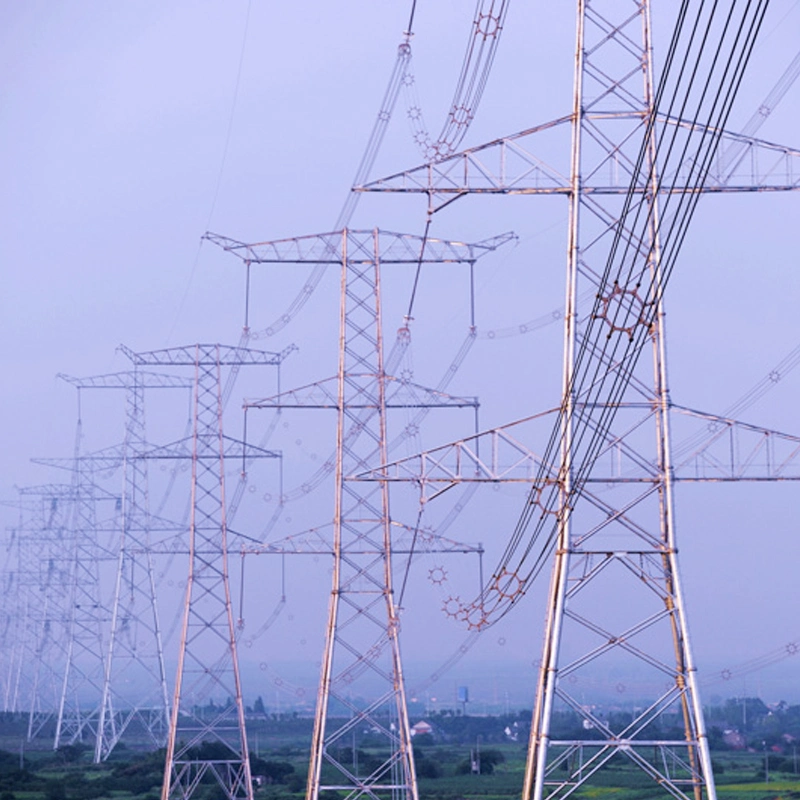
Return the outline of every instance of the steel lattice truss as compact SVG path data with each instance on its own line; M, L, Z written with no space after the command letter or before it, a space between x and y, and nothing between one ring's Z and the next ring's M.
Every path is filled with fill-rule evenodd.
M85 624L65 623L63 648L67 655L62 664L54 654L48 658L46 667L66 676L54 708L58 713L55 742L92 739L96 762L106 758L133 722L155 746L165 746L169 709L149 541L150 531L185 531L185 527L150 516L147 506L147 462L142 455L147 446L144 439L144 388L192 388L191 380L156 373L130 372L81 378L59 375L78 390L95 389L125 390L127 410L126 435L124 444L71 459L35 459L37 463L69 470L82 491L72 490L70 500L74 515L80 512L84 527L75 530L77 557L87 565L110 561L117 562L113 597L110 607L102 604L99 597L88 603L87 592L97 594L96 575L89 581L82 565L72 568L63 587L64 598L77 597L76 606L63 618L95 616L89 628L99 627L96 645ZM96 482L97 473L111 474L122 468L123 484L121 495L108 495ZM101 519L91 515L91 498L114 500L115 514ZM88 672L74 660L90 661L89 652L102 660L102 678L98 678L96 665ZM31 735L42 732L42 723L31 726ZM136 686L144 686L141 696L134 696ZM86 714L78 710L79 705L93 710ZM93 527L90 536L79 531ZM73 635L89 642L72 641ZM44 712L39 715L44 722L48 718Z
M145 389L192 389L192 380L181 377L135 370L128 372L82 378L59 376L80 390L96 389L124 391L126 412L125 437L122 447L90 459L95 467L102 464L113 469L123 467L121 523L116 549L117 569L111 613L108 652L100 706L98 732L94 747L95 762L105 760L131 725L139 726L155 747L165 747L169 717L169 701L157 604L151 548L151 529L164 526L157 520L151 520L149 507L147 443L145 432Z
M113 558L113 552L101 536L119 527L115 516L121 509L118 497L114 499L115 517L104 525L98 519L97 506L104 493L97 485L92 462L80 457L76 446L73 470L72 540L70 544L69 608L66 661L54 739L54 750L63 744L72 744L86 737L95 741L99 731L99 714L107 661L104 634L108 627L111 612L103 603L100 594L100 566L102 561ZM81 439L81 423L79 419L76 443Z
M150 548L150 526L148 480L148 461L140 456L146 447L145 424L145 380L135 371L131 384L126 391L126 426L122 526L118 554L118 566L113 608L107 670L104 683L98 734L95 749L95 761L107 758L127 729L134 721L139 723L155 747L165 747L169 716L169 703L160 624L157 606L153 564ZM144 673L144 694L134 699L123 697L125 678L138 669Z
M192 490L188 573L177 674L168 737L163 797L187 799L196 795L210 778L228 800L253 797L228 571L228 536L224 465L227 446L223 430L222 368L251 365L276 366L283 360L281 354L217 345L197 345L144 353L125 351L135 366L192 367L194 388L193 433L191 442ZM161 449L156 447L143 453L145 460ZM243 444L239 452L247 452Z
M530 448L529 442L536 439L536 432L530 430L538 420L554 417L556 409L460 439L412 456L396 460L364 473L347 476L352 480L401 482L417 484L421 503L429 502L454 486L464 483L510 483L533 484L543 466L555 475L557 465L544 465L542 457ZM675 428L675 414L700 423L686 441L674 449L674 482L800 481L800 436L769 429L717 415L701 412L670 404ZM625 436L606 436L606 446L596 470L586 482L603 486L621 483L657 483L661 480L658 463L644 460L639 452L630 446ZM625 409L634 412L637 424L643 421L641 414L644 405L634 405ZM650 406L650 419L655 415Z
M120 497L113 497L117 512L114 518L95 521L96 534L109 542L91 559L87 547L82 554L86 563L112 559L117 563L112 605L96 612L103 621L109 645L96 648L106 662L101 686L95 681L84 687L83 705L97 703L99 710L90 714L80 728L80 737L91 736L94 740L95 761L105 760L129 729L139 735L144 734L157 748L167 744L170 714L153 569L154 554L191 555L187 523L173 521L149 512L148 468L151 461L200 462L213 471L219 464L221 454L215 450L196 451L194 435L165 445L151 445L145 437L144 392L156 389L195 389L195 378L141 370L142 364L188 366L193 353L202 360L218 350L215 344L140 355L121 347L137 368L130 372L79 378L59 376L80 390L124 390L126 405L126 431L124 443L70 459L37 459L43 464L91 476L103 473L107 478L120 471L124 487ZM277 459L281 455L222 435L222 458L236 457L244 469L252 459ZM220 346L220 355L236 368L256 364L279 365L284 355ZM247 485L244 471L227 503L228 516L233 517ZM73 649L68 632L63 635L65 653ZM42 712L34 730L38 732L49 717ZM74 508L78 495L70 488L70 508ZM73 569L70 580L79 580L85 577ZM81 590L68 583L65 594ZM52 709L65 702L60 695ZM95 494L103 492L96 483L93 488ZM42 702L35 691L32 702Z
M395 233L379 230L348 230L253 244L246 244L210 232L204 237L248 263L281 263L340 264L343 240L347 245L347 257L350 262L368 264L378 258L382 264L451 263L473 263L479 258L515 237L510 232L475 244L446 241L434 238L423 238L416 235ZM380 249L376 254L376 241Z
M60 702L67 649L67 632L70 562L64 558L71 539L71 518L74 490L70 484L49 484L19 489L20 520L13 532L16 563L8 575L8 598L15 598L5 614L3 637L6 656L4 708L11 711L27 711L29 715L27 737L29 741L41 734L46 725L54 719Z
M569 151L565 146L572 117L568 116L463 151L441 161L421 166L356 187L356 191L375 192L422 193L449 200L452 195L479 194L568 195L571 191L569 175ZM721 134L721 145L710 165L708 180L704 191L712 193L795 191L800 187L800 150L726 131ZM599 141L608 141L603 130L609 119L631 126L626 133L626 141L611 142L607 155L584 178L584 190L587 194L610 195L626 195L630 188L634 165L624 146L627 142L641 140L646 123L641 110L586 114L585 123ZM541 139L548 146L555 135L563 138L560 156L546 161L536 155L536 147ZM688 132L698 130L699 125L661 115L658 120L662 129L678 126ZM646 185L634 185L635 192L647 192ZM666 181L681 183L681 173Z
M631 210L645 204L653 221L672 196L697 192L788 191L800 188L800 151L719 130L662 113L654 115L649 1L579 3L573 114L426 165L361 185L357 190L428 194L433 212L458 196L476 193L564 195L570 204L567 312L565 316L565 394L562 408L546 417L566 413L561 452L551 452L549 463L529 449L512 425L353 477L376 480L417 481L424 502L462 481L534 483L521 519L550 535L534 541L515 564L513 548L478 601L455 611L472 629L480 629L520 601L528 585L555 553L544 649L523 796L561 798L579 791L614 757L624 757L638 766L674 798L714 798L715 790L677 571L672 492L673 480L796 479L797 438L705 414L706 428L672 460L660 276L658 227L639 233ZM622 722L609 722L583 703L576 688L583 674L624 664L648 672L661 690L648 705ZM577 352L603 376L630 368L599 341L646 339L652 345L652 362L633 366L625 395L604 408L601 397L572 388ZM634 285L606 285L601 277L616 236L650 259L651 297ZM677 151L703 134L721 138L715 157L706 165L687 158L663 172L641 168L641 153L652 166L660 141L672 137ZM551 739L550 717L557 704L575 711L584 721L585 736L568 742ZM571 481L590 456L594 468L580 488L578 503L570 492ZM532 417L518 425L536 430L540 418ZM609 415L616 417L612 431L603 426ZM585 450L599 436L599 451ZM613 504L601 494L613 487Z
M333 582L309 773L308 797L317 798L322 790L345 791L350 797L417 798L417 792L400 653L398 612L393 592L391 556L398 544L393 538L387 483L359 484L345 481L345 475L385 462L387 454L387 410L393 408L419 409L475 407L476 398L458 398L394 377L384 363L380 284L381 268L387 264L468 264L513 238L509 233L475 245L391 233L348 230L248 246L213 234L207 237L249 264L288 263L332 264L341 270L339 375L271 398L247 401L248 408L313 408L337 410L337 448L334 468L336 488L332 541L323 539L317 530L274 544L273 552L332 552L334 557ZM354 743L366 731L380 739L386 756L366 766L354 763ZM464 551L457 543L438 543L447 552ZM368 698L365 706L356 701L359 696Z

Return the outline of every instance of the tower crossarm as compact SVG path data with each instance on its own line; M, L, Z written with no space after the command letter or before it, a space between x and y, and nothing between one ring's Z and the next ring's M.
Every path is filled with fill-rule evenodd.
M127 371L102 375L79 378L60 373L56 377L80 389L130 389L135 385L145 388L178 388L191 389L193 385L191 379L180 376L147 372L136 372Z
M730 131L721 131L719 148L709 166L708 177L702 191L706 193L726 193L756 191L792 191L800 189L800 149L770 142ZM679 166L677 173L664 176L661 184L674 185L679 192L687 182L683 173L696 167L688 161ZM690 133L708 131L715 133L714 128L675 118L664 117L663 124L682 128Z
M181 439L169 444L149 447L127 459L161 461L184 461L192 458L191 439ZM80 463L90 465L97 473L121 468L125 458L120 444L115 446L77 458ZM225 458L281 458L280 453L276 450L267 450L263 447L224 435ZM75 468L75 458L31 458L32 463L59 469L71 470ZM116 500L118 495L108 492L97 486L97 500ZM217 457L202 452L198 457L202 461Z
M569 192L569 179L564 169L553 166L534 154L528 147L528 139L570 123L572 117L566 116L462 151L438 162L419 166L354 187L355 192L397 192L453 195L472 193L507 194L565 194Z
M117 347L137 366L204 366L218 364L228 366L267 365L279 365L295 347L291 346L280 353L256 350L248 348L214 344L199 344L138 353L123 345Z
M459 483L535 483L543 466L542 458L524 442L534 435L536 423L557 412L552 409L426 451L396 460L367 471L348 475L347 481L380 481L413 483L419 486L421 502L429 502ZM676 447L673 479L680 482L783 481L800 481L800 436L672 404L671 410L682 417L705 423L701 430ZM624 438L610 435L608 448L624 447L625 469L605 470L600 466L587 481L588 485L635 483L654 484L662 479L655 466L644 461L625 443ZM557 475L557 469L552 465L544 474ZM647 411L644 404L632 404L632 408Z
M122 466L124 459L121 446L113 446L91 454L80 456L76 459L67 457L56 457L32 458L31 463L72 471L75 467L76 461L87 464L91 464L92 468L100 472L115 470Z
M338 409L337 390L337 378L333 377L281 393L272 397L245 399L244 404L244 409L283 408Z
M433 263L473 263L482 256L515 239L515 234L509 232L472 244L377 230L344 230L253 244L247 244L213 233L207 233L203 237L248 263L309 263L342 266L342 241L347 240L347 259L349 263L372 263L377 257L382 264ZM376 253L376 239L379 247Z
M133 455L126 456L130 460L188 460L192 458L191 437L160 446L149 446ZM97 452L78 457L77 462L89 465L97 472L115 470L121 467L126 457L121 444ZM227 436L223 437L225 447L224 454L226 458L281 458L280 452L263 448L256 445ZM32 463L68 470L74 470L76 458L31 458ZM118 495L106 492L102 488L97 487L97 499L117 499ZM203 453L197 457L201 460L208 460L217 457Z
M570 116L562 118L465 150L436 163L422 165L355 187L354 192L375 192L418 193L443 196L471 194L567 195L571 191L566 163L568 152L557 155L559 166L548 163L535 153L537 149L548 150L545 138L550 130L570 122ZM709 167L709 177L700 191L706 193L727 193L749 191L792 191L800 188L800 150L728 131L721 131L720 146ZM646 193L653 189L644 181L640 186L630 185L635 161L626 149L630 142L638 142L637 136L630 136L610 151L595 170L585 176L582 191L587 194L626 195L630 192ZM693 190L682 174L696 168L691 161L681 164L678 173L664 175L660 183L661 193L679 193ZM612 119L629 122L639 120L643 131L647 118L639 111L585 115L586 124L603 122ZM688 134L699 130L714 132L710 127L659 114L659 128L680 127Z
M347 476L348 481L380 481L417 483L420 489L422 502L430 501L457 484L467 482L490 483L533 483L543 465L541 458L521 441L528 429L555 413L556 408L408 457L394 461L368 471ZM556 476L558 470L554 467L548 471Z
M776 481L800 481L800 436L786 433L754 425L737 420L698 411L674 405L672 411L705 423L704 430L681 446L676 447L674 465L675 479L684 482Z
M74 497L75 492L74 487L70 484L59 484L50 483L40 485L21 487L16 487L18 493L22 496L27 496L44 497L62 499L70 499Z
M204 452L193 455L192 446L192 439L188 438L166 445L149 449L140 454L139 458L151 460L185 460L195 458L200 461L212 461L220 456ZM280 452L266 449L254 444L225 435L221 437L224 458L281 458Z
M384 379L386 383L386 409L432 408L443 407L453 408L478 407L480 401L475 397L458 397L392 376L386 375ZM337 388L338 378L334 376L272 397L245 400L244 407L248 409L280 408L335 409L339 407ZM363 404L348 402L349 409L375 408L366 398ZM376 377L373 375L352 373L351 377L358 381Z
M31 463L69 471L74 471L80 464L85 468L90 468L96 472L105 472L118 469L123 464L123 456L121 452L117 452L118 447L112 447L92 454L75 458L61 457L31 458ZM99 486L95 486L95 499L100 501L105 500L119 500L119 495L108 491Z
M781 77L740 132L747 137L753 136L769 117L800 75L800 50L794 57ZM726 167L726 175L730 170L730 165L735 166L744 154L745 147L730 142L721 155L723 160L727 162Z
M32 463L68 470L74 470L76 462L90 466L95 472L103 472L115 470L122 467L126 459L178 459L192 457L188 439L161 446L155 446L139 443L135 453L126 452L126 448L124 443L117 444L85 455L78 455L77 458L59 457L37 458L31 459Z
M272 542L262 544L250 542L243 543L240 551L242 555L334 555L332 523L303 531ZM466 543L426 531L420 542L420 530L394 520L391 523L393 530L393 542L392 553L402 555L411 555L419 553L444 554L483 554L483 545ZM365 549L359 552L353 550L347 551L358 555L381 554L379 549L370 550Z
M385 379L386 383L386 409L405 408L434 408L438 407L461 408L477 408L480 404L478 398L474 396L459 397L396 377L387 375Z

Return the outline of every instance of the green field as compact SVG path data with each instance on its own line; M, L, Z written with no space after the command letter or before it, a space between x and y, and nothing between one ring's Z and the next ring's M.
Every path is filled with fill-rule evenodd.
M136 749L135 743L117 747L108 763L92 765L90 747L77 745L62 747L57 753L47 748L47 740L21 748L25 730L23 719L0 718L0 800L158 800L164 765L163 753ZM521 797L526 749L522 735L517 742L504 741L503 730L513 720L501 718L454 717L437 720L438 737L420 736L414 742L421 800L497 800ZM304 800L311 719L289 716L278 719L259 719L248 722L253 774L266 775L268 783L255 791L259 800ZM800 800L800 775L794 774L795 761L791 749L783 754L769 753L769 781L765 780L765 753L751 746L751 751L718 748L712 752L719 800ZM629 800L669 797L653 780L619 754L574 796L578 798ZM355 752L343 750L337 756L364 765L387 756L364 741ZM216 800L220 794L211 784L195 794L196 800ZM471 758L479 749L483 774L471 774ZM321 800L343 800L343 795L324 791Z
M159 753L134 755L122 750L113 761L98 766L88 763L89 752L74 748L60 753L37 752L24 755L24 770L19 770L19 754L5 753L0 762L0 800L110 800L114 798L136 800L158 800L164 757ZM498 760L490 774L463 774L470 757L470 747L449 745L431 745L417 750L417 760L422 772L432 776L419 778L420 796L426 800L497 800L520 797L523 775L525 752L519 744L501 744L485 749L485 755ZM773 798L800 799L800 778L779 772L766 783L763 776L763 761L759 754L743 753L720 754L717 779L719 800L769 800ZM614 764L598 773L590 785L575 795L580 798L615 798L619 800L642 800L668 796L643 773L632 765ZM286 774L278 781L257 790L256 797L266 800L303 800L307 754L304 748L284 743L278 748L261 749L258 763L281 764ZM198 800L214 800L219 794L210 786L198 794ZM336 793L326 793L324 800L336 800ZM361 751L359 757L369 757L369 751Z

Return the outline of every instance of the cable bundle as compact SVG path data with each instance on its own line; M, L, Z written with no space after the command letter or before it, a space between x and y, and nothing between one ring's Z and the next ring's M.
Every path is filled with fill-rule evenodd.
M679 254L768 5L768 0L735 0L729 4L683 0L628 189L591 312L578 345L558 419L549 438L536 479L499 564L481 595L461 613L472 628L481 628L499 619L521 598L544 567L556 545L560 528L570 515L608 437L617 410L660 311L663 294ZM659 124L659 120L677 117L690 123L685 126Z
M408 43L407 58L401 80L406 102L406 111L414 140L420 149L427 163L439 161L453 154L464 137L479 104L490 74L509 4L508 0L478 0L471 31L452 102L439 136L434 140L428 132L416 89L416 82L411 69L411 51ZM413 20L413 11L408 30Z

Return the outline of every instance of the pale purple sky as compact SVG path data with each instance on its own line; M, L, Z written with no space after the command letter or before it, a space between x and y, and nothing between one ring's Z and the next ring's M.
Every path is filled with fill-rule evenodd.
M236 94L248 6L247 2L4 2L0 4L0 255L4 278L0 324L3 382L0 409L5 428L0 456L1 497L13 500L14 486L48 482L53 476L28 461L33 456L70 455L74 436L74 391L54 378L58 371L83 376L125 369L118 343L142 350L200 341L237 341L242 323L242 277L239 262L198 241L207 228L248 242L328 231L334 224L370 133L407 19L407 4L388 0L293 4L252 3ZM704 198L670 290L668 309L673 401L720 414L800 342L796 230L800 199L795 194ZM751 487L680 487L677 498L681 553L695 652L709 672L781 647L799 637L795 484ZM562 304L566 204L558 199L497 198L461 200L434 222L434 236L475 240L513 229L522 243L486 260L477 272L479 330L500 329L540 317ZM482 108L465 144L473 145L570 112L573 24L572 7L518 2L513 7ZM496 425L555 404L560 360L531 376L529 355L547 346L557 355L561 331L556 324L539 333L478 344L451 391L482 396L485 425ZM437 128L451 96L473 5L451 1L419 6L414 43L418 84L431 128ZM800 3L775 1L730 127L743 126L794 57L800 29ZM318 314L335 313L334 281L316 307L278 337L255 345L275 350L297 341L302 350L286 368L285 386L334 374ZM429 317L419 323L440 345L414 353L418 381L436 384L466 331L463 309L441 312L421 299ZM360 205L353 225L422 234L424 199L373 196ZM796 410L800 376L792 374L746 414L746 421L800 433ZM523 628L506 619L484 655L529 662L540 646L539 608ZM372 176L376 177L420 163L400 108ZM800 147L800 86L794 87L758 133L763 139ZM254 326L267 326L298 286L278 278L276 287L261 282ZM400 326L406 289L387 301L386 330ZM498 532L461 530L462 538L485 542ZM422 658L415 633L409 633L406 656ZM320 519L332 513L319 498Z

